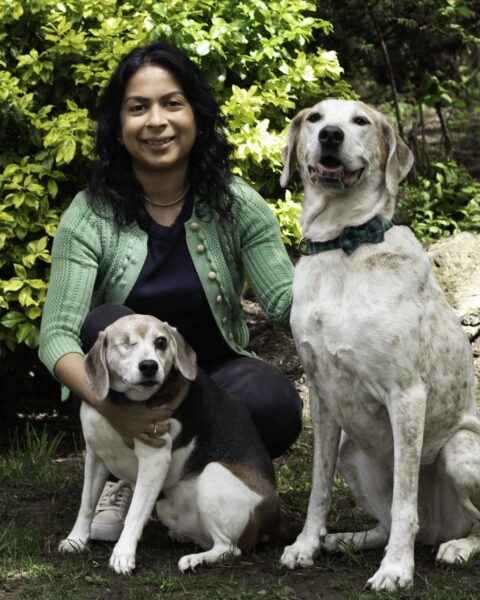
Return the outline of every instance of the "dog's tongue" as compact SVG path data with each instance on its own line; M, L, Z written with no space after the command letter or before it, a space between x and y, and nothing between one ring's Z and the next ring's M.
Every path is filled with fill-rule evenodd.
M317 163L316 170L320 177L329 177L339 179L341 180L344 169L343 165L339 165L335 167L327 167L321 163Z
M342 182L344 173L344 168L342 164L334 165L336 166L327 166L319 162L313 167L310 167L310 175L313 182L320 182L318 181L327 182Z
M342 183L345 187L349 187L355 184L359 178L360 170L350 172L345 170L344 166L341 164L333 166L327 166L319 162L314 167L310 167L310 175L313 182L318 182L318 181L326 183L330 182L333 183L335 182Z

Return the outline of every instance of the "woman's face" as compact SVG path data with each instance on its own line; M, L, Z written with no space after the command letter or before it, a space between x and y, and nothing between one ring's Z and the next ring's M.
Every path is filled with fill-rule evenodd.
M120 111L120 141L132 158L133 167L137 177L143 173L150 174L159 172L166 173L182 170L186 173L192 148L196 139L197 129L193 110L176 78L166 68L150 65L141 67L128 81Z

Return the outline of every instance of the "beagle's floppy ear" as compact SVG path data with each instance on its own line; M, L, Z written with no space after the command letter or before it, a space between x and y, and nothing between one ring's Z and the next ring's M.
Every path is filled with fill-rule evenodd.
M414 161L413 154L390 122L384 117L382 120L382 128L388 149L388 156L385 171L386 186L388 191L392 197L396 197L398 190L398 185L406 176L410 170Z
M283 150L282 153L283 168L280 179L280 185L284 188L286 187L293 171L296 157L296 149L301 125L305 114L310 109L304 109L295 116L290 125L287 134L287 144Z
M173 366L187 379L191 381L195 380L197 376L197 360L196 353L186 341L176 328L168 325L169 331L173 339L175 347Z
M108 342L106 332L102 330L99 334L95 343L86 356L85 361L85 369L88 380L96 397L100 399L105 399L109 391L109 374L106 359L106 350Z

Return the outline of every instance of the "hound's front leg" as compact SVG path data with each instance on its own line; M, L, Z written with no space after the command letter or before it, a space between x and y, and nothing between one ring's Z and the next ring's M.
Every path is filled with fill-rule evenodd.
M375 590L391 590L409 587L413 584L414 564L414 543L418 528L418 482L423 440L426 400L426 393L423 384L419 382L405 390L392 392L388 398L387 405L392 427L394 446L394 472L393 495L391 511L392 521L389 540L386 552L379 569L367 582L367 586Z
M310 384L310 406L313 429L314 445L312 476L312 489L309 501L307 516L303 530L293 545L286 547L281 558L281 563L292 569L298 567L312 565L314 557L327 533L326 526L327 518L331 505L332 486L340 437L340 429L331 416L325 404L315 391L314 386Z
M135 557L137 544L142 534L144 526L151 515L155 503L161 490L171 462L172 437L168 433L164 437L167 443L163 448L152 448L135 439L135 453L138 459L138 469L137 478L131 503L125 522L123 530L110 558L110 566L117 574L129 574L135 567Z
M90 529L96 505L108 476L108 471L104 464L95 454L87 443L86 448L84 475L84 483L82 493L81 504L77 518L74 526L68 537L59 544L58 551L65 553L81 552L84 549L90 537Z

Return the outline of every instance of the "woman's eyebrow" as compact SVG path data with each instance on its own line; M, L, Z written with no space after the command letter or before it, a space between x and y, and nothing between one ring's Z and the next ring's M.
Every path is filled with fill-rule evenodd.
M124 99L123 103L125 103L129 101L147 101L150 99L148 98L143 96L137 95L131 95L133 96L129 96ZM169 92L160 97L163 99L168 99L173 96L178 95L182 95L180 96L185 97L185 94L180 90L174 90L176 91Z

